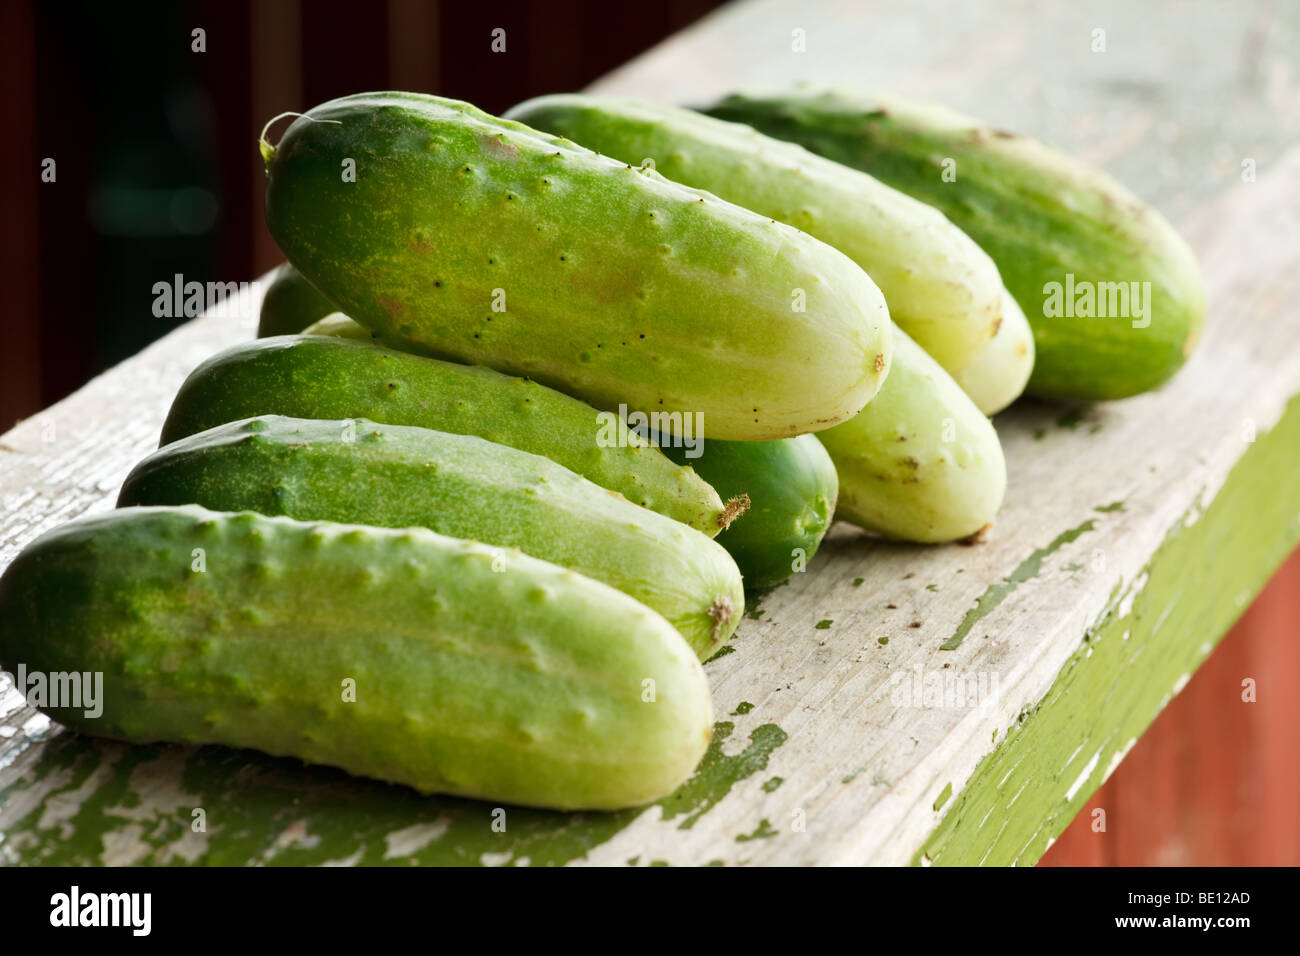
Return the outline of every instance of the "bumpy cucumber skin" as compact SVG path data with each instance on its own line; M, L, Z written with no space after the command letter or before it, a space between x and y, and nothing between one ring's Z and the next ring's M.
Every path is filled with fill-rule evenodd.
M215 427L161 448L134 468L123 485L118 506L198 504L218 512L251 511L306 520L324 520L399 528L421 526L445 535L513 548L616 587L664 616L704 660L734 632L743 612L744 598L739 569L723 547L688 526L627 501L543 457L471 436L359 420L326 421L264 416Z
M951 372L966 367L994 336L1001 308L1001 280L992 259L939 211L906 195L860 171L822 158L798 145L764 135L749 126L728 122L679 107L574 94L541 96L512 108L506 117L572 140L634 166L651 160L659 173L684 185L704 189L734 203L793 226L839 249L864 268L884 293L892 320Z
M953 376L956 382L984 414L992 415L1011 405L1024 391L1032 373L1035 357L1033 332L1022 310L1010 293L1004 291L1002 321L994 338L969 366Z
M435 792L545 807L611 809L642 804L671 792L700 760L711 733L711 704L701 665L679 634L659 615L611 587L520 553L448 538L423 529L394 530L184 508L128 508L68 523L28 545L0 579L0 660L11 669L103 672L103 713L88 719L81 708L48 707L50 716L84 733L135 742L174 741L248 747ZM645 680L654 680L655 702L642 702ZM355 681L355 702L343 700L343 681ZM206 571L193 571L201 548Z
M497 373L488 369L457 365L344 339L321 336L281 336L237 345L205 361L183 382L163 426L161 445L220 424L266 414L323 419L365 418L387 424L421 426L441 431L473 435L546 457L633 502L687 524L711 536L721 529L725 509L716 492L689 469L679 467L620 425L621 445L605 441L602 424L591 406L534 382Z
M415 94L377 93L342 98L317 107L291 125L268 164L267 223L291 261L344 312L364 325L432 350L441 357L526 376L612 411L622 403L645 412L702 413L710 437L747 440L778 438L824 428L850 417L873 396L887 371L890 353L888 309L874 282L846 256L807 235L716 198L454 101ZM341 163L356 163L356 182L341 181Z
M730 552L742 572L745 587L750 590L773 587L787 580L793 572L798 548L804 564L813 557L832 522L838 494L838 479L834 463L816 436L808 435L767 442L705 441L701 457L687 460L684 448L665 447L665 453L676 462L688 462L727 499L747 496L751 506L728 528L719 534L716 541Z
M957 384L925 351L896 328L894 370L877 398L851 421L818 435L835 464L839 475L839 501L835 516L891 538L920 542L945 542L973 535L993 520L1004 496L1006 481L1005 459L994 427Z
M300 333L309 325L336 310L335 306L289 263L284 263L276 272L265 292L261 307L257 335L261 337Z
M1203 280L1193 252L1167 221L1115 180L1029 138L1006 133L941 108L897 99L835 93L798 93L767 98L732 96L706 109L711 115L751 124L769 134L798 143L827 158L867 171L881 180L939 208L992 256L1006 285L1020 303L1034 331L1037 355L1028 391L1043 397L1090 400L1118 399L1151 389L1173 376L1199 340L1204 314ZM1134 329L1130 318L1045 317L1046 283L1063 283L1068 272L1080 283L1151 281L1150 327ZM943 183L938 169L944 158L956 159L956 181Z

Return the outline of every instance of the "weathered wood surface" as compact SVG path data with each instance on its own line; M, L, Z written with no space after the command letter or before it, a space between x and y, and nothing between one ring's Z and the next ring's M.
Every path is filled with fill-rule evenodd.
M61 734L5 687L0 704L0 861L23 862L709 863L1032 862L1114 765L1300 535L1300 485L1288 471L1300 409L1283 413L1300 388L1300 151L1285 152L1300 136L1300 102L1287 60L1300 18L1268 6L1199 4L1077 5L1060 12L1036 4L872 6L762 2L730 7L597 85L602 91L693 102L738 86L802 78L879 87L934 97L1060 144L1106 166L1181 221L1205 268L1211 312L1204 344L1180 376L1160 393L1089 409L1026 403L998 418L1010 475L1007 504L986 544L937 548L881 544L840 526L806 573L761 601L762 615L743 624L728 652L707 665L720 727L710 757L679 794L642 812L577 816L510 810L505 833L495 832L487 804L418 798L412 792L224 748L125 747ZM126 470L152 447L172 392L201 358L248 335L260 288L243 303L244 318L197 320L0 438L0 565L37 533L86 511L108 507ZM898 705L900 673L914 679L983 678L982 706ZM1150 653L1092 652L1097 635L1106 649L1128 640ZM1093 28L1107 29L1107 53L1088 51ZM1241 158L1256 160L1260 181L1241 183ZM791 53L791 30L806 30L807 53ZM1178 610L1215 596L1197 620ZM194 809L205 810L206 832L191 829Z

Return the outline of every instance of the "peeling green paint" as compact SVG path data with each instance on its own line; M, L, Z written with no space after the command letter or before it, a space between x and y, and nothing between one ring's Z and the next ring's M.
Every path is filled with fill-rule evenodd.
M756 829L749 834L736 835L735 841L739 843L747 842L758 839L764 839L779 835L779 831L774 828L766 818L763 818Z
M815 629L822 630L828 629L832 626L833 622L831 619L822 619L815 625Z
M779 776L775 776L765 781L762 785L763 791L769 793L775 792L784 782L784 778Z
M1000 583L989 586L967 613L952 636L939 647L943 650L953 650L959 647L977 622L991 612L1020 585L1038 576L1044 560L1066 544L1072 542L1085 533L1094 529L1094 520L1090 519L1081 524L1061 533L1047 546L1034 551L1018 565L1016 569Z
M860 766L854 769L851 773L841 778L841 782L844 784L849 784L861 774L867 768Z
M933 803L932 808L936 811L941 809L951 796L953 789L952 781L949 781Z
M1094 507L1094 511L1102 513L1121 512L1125 510L1123 500L1104 505Z
M877 643L880 645L887 645L889 642L889 636L882 636L877 639Z
M859 587L863 584L865 579L861 577L858 577L853 579L852 585L855 587Z
M308 865L344 861L365 865L506 864L556 865L580 859L637 819L644 810L563 814L452 798L424 797L410 789L353 777L333 769L222 747L129 746L60 732L15 783L0 791L0 861L47 865L99 865L110 846L115 860L152 865L194 862L209 865ZM772 752L788 738L774 723L753 729L748 747L732 757L721 752L735 725L721 721L699 769L678 791L657 803L664 819L683 818L678 828L689 829L743 780L765 769ZM204 809L206 832L194 833L192 810ZM29 793L34 787L49 788L38 800Z
M911 861L955 865L1032 865L1065 828L1168 702L1174 692L1201 663L1300 539L1300 483L1284 479L1300 473L1300 399L1297 395L1276 427L1247 450L1205 512L1189 524L1196 510L1176 522L1138 580L1145 582L1135 594L1118 587L1044 698L1020 714L994 751L982 760L940 824Z
M753 710L754 706L753 704L747 701L741 701L732 713L732 716L742 716L747 714Z
M731 644L724 644L713 655L709 657L705 663L710 663L722 657L735 652L735 647Z
M1083 409L1079 407L1074 407L1063 412L1056 420L1056 425L1060 428L1068 430L1074 430L1083 420Z
M684 813L687 817L678 825L678 829L690 829L700 818L729 792L734 784L765 768L773 751L788 739L788 735L775 724L762 724L750 733L751 745L735 757L723 754L721 745L734 731L734 724L720 721L715 727L714 737L706 754L692 778L673 794L659 802L664 820L671 820Z

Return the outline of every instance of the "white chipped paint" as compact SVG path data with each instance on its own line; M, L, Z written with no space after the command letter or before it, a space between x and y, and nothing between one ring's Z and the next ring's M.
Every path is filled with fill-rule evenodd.
M1101 754L1100 748L1089 761L1075 781L1067 791L1065 795L1066 802L1072 802L1075 796L1085 784L1092 774L1098 764Z
M388 833L385 837L386 848L384 859L398 858L412 855L422 850L432 842L442 837L450 828L450 818L444 815L431 822L421 823Z
M1118 617L1122 619L1130 616L1136 599L1144 589L1149 580L1149 575L1148 571L1143 571L1126 592L1122 598L1117 610Z

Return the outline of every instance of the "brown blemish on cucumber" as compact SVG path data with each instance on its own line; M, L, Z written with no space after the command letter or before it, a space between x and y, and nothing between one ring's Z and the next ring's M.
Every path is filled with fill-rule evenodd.
M520 147L506 140L505 133L499 133L495 135L481 133L477 133L476 137L484 154L494 159L510 162L515 162L519 160Z
M716 643L720 641L723 634L727 632L729 624L735 614L735 607L727 596L719 596L708 606L707 613L712 620L711 639Z

